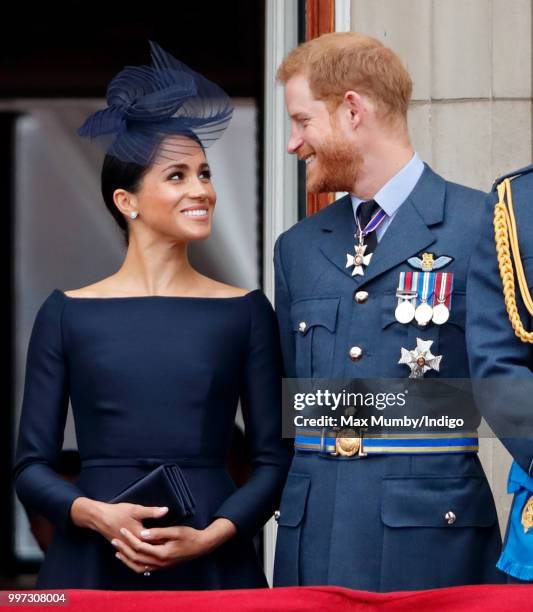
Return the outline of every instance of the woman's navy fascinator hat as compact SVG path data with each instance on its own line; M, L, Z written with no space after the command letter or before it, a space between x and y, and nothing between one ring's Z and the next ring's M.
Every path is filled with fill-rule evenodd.
M112 155L125 162L130 162L145 166L153 162L155 155L171 159L174 152L186 153L188 147L196 147L192 142L188 145L186 140L171 136L187 136L206 148L222 135L232 116L233 106L228 95L218 86L173 57L150 40L152 66L127 66L113 78L107 89L106 98L109 106L90 115L78 130L80 136L95 139Z

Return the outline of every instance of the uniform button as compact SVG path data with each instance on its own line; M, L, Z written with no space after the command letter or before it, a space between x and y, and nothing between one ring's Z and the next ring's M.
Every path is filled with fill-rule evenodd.
M364 291L356 291L354 294L354 300L358 303L363 303L367 300L369 295L368 292Z
M305 321L301 321L298 325L298 328L301 333L305 332L305 331L307 328L307 324Z
M277 509L274 513L274 518L276 522L278 522L281 515L280 511L278 510Z
M456 516L454 512L450 511L446 512L446 513L444 518L449 525L454 524L456 520Z
M359 347L355 346L350 348L349 352L349 356L352 361L356 361L360 359L361 358L363 354L363 350Z

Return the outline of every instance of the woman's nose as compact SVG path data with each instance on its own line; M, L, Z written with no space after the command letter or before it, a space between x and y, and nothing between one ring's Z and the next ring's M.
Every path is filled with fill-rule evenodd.
M190 185L189 192L189 196L193 198L203 198L207 197L208 193L208 185L198 179L193 179Z

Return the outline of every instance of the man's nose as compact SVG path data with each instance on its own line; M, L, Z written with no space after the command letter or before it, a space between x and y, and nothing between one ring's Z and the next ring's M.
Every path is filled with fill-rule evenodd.
M298 148L302 145L303 141L300 135L296 131L292 131L287 144L287 149L288 153L293 154L297 152Z

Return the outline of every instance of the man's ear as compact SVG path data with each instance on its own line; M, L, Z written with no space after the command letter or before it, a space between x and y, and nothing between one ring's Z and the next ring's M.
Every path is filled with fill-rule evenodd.
M360 124L367 109L367 104L365 98L355 91L350 90L345 93L343 100L343 104L348 112L349 114L349 119L352 129L356 129Z

